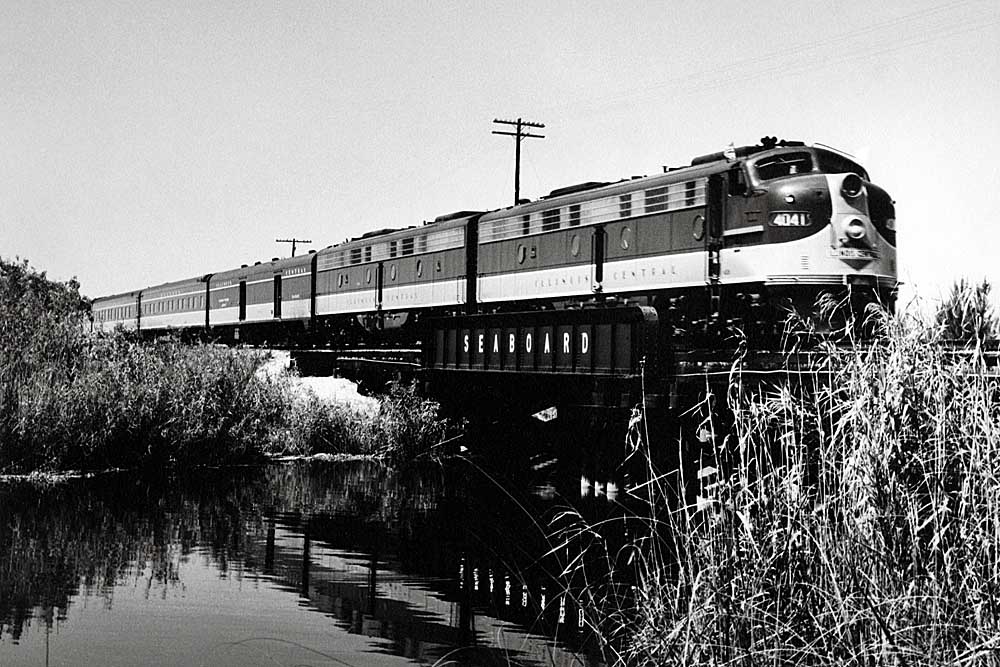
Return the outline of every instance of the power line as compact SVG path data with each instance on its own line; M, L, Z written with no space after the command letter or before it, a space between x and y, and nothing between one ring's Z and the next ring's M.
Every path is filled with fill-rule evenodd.
M569 99L542 108L550 110L572 107L579 117L583 108L590 113L618 105L656 96L660 91L673 88L675 93L685 95L769 77L776 73L793 74L831 66L844 61L865 59L963 33L990 27L997 22L992 17L979 15L953 20L954 11L962 7L980 4L972 0L958 0L946 4L901 15L863 27L846 31L823 38L789 45L777 50L734 61L725 66L708 68L661 80L639 88L623 89L602 98L588 98ZM846 52L842 51L844 40L873 34L894 28L893 40ZM903 31L911 27L916 30L915 34L907 34ZM841 50L823 55L832 46Z
M491 134L511 136L515 137L515 164L514 187L514 205L516 206L519 202L520 170L521 141L525 138L544 138L544 135L533 134L521 131L523 127L544 128L544 124L524 120L518 116L516 121L496 119L492 121L497 124L516 126L516 132L494 131Z

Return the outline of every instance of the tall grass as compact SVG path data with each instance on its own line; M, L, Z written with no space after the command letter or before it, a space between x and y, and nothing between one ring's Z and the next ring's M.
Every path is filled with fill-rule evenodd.
M46 359L34 362L19 382L7 384L8 393L17 397L5 406L5 418L0 431L0 456L8 468L16 470L59 469L102 469L112 467L157 466L170 463L209 465L242 460L261 455L261 447L285 417L286 389L279 381L256 376L262 355L204 345L188 347L172 339L146 345L121 333L91 338L65 363Z
M439 417L440 406L436 401L420 395L414 383L393 383L374 411L358 408L346 403L329 402L309 393L292 400L286 429L276 441L277 449L280 453L358 455L375 458L391 465L404 465L423 458L438 459L447 453L446 445L460 434L464 424Z
M374 415L302 395L291 376L259 372L267 356L264 352L207 345L185 345L172 338L146 343L121 330L107 334L90 332L87 301L80 296L77 283L55 283L23 262L0 262L0 472L176 465L213 465L259 459L266 454L332 452L366 455L399 464L434 448L451 426L437 417L437 404L417 396L413 387L397 386Z
M699 428L704 444L690 433L673 443L652 443L653 448L669 446L700 453L696 475L680 484L696 493L677 493L674 477L651 469L651 483L632 490L650 502L641 529L616 562L632 561L637 584L631 597L589 593L592 617L619 663L631 665L953 665L1000 664L1000 380L977 352L957 354L941 343L947 328L881 313L873 324L883 333L875 344L828 345L778 382L762 383L736 365L724 399L729 411L712 410L706 399Z
M955 282L939 306L935 316L935 322L944 337L948 340L968 344L985 342L989 337L995 337L1000 325L1000 321L990 301L991 284L985 280L978 284L972 284L963 278Z

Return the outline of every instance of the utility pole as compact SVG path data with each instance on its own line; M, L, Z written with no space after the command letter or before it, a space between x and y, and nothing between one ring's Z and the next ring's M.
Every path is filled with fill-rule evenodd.
M294 238L288 239L276 239L275 243L276 242L281 243L292 243L292 249L291 256L294 257L296 250L296 243L312 243L312 240L302 239L298 239Z
M516 132L493 131L492 134L512 136L515 137L515 164L514 187L514 206L518 204L519 200L521 141L525 138L544 138L544 135L534 134L522 131L523 127L536 128L545 128L544 124L526 121L519 117L516 121L496 119L493 120L494 123L507 125L516 126Z

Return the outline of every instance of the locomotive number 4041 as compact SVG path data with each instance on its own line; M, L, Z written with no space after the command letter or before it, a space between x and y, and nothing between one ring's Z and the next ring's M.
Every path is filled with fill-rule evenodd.
M776 212L771 215L771 226L788 227L809 227L811 223L807 212Z

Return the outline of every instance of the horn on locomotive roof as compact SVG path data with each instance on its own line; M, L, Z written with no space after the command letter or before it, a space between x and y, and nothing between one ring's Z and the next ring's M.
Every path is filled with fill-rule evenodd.
M767 150L777 147L792 147L805 146L804 142L799 141L779 140L773 136L765 136L760 139L760 146Z

